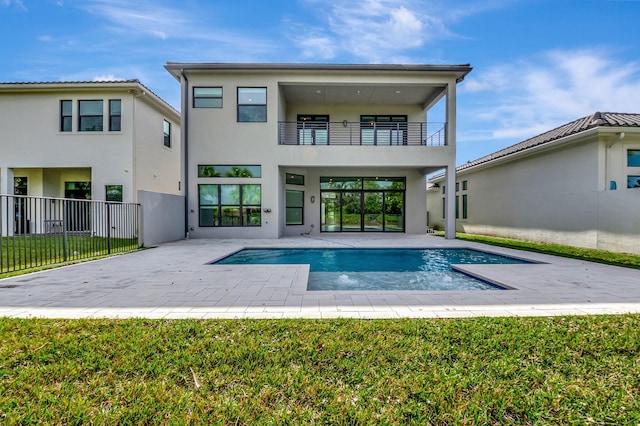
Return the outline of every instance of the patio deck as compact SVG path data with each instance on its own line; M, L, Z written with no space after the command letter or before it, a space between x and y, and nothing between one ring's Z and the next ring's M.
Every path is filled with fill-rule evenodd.
M0 280L0 316L17 317L84 318L322 318L348 317L365 318L507 316L537 316L640 313L640 270L630 269L455 240L448 240L430 235L344 234L323 234L318 237L299 237L274 240L223 240L197 239L178 241L135 253ZM464 270L514 289L505 291L306 291L308 265L209 265L211 261L245 247L400 247L404 248L467 247L543 262L539 264L497 265L465 265Z

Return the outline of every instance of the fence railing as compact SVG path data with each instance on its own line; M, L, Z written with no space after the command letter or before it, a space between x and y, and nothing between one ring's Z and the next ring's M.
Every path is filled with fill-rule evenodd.
M13 195L0 195L0 273L4 273L99 256L134 250L140 246L139 235L140 204L128 203L67 199Z
M403 122L315 122L297 121L299 122L279 122L279 145L351 145L374 146L443 146L447 144L446 133L446 123Z

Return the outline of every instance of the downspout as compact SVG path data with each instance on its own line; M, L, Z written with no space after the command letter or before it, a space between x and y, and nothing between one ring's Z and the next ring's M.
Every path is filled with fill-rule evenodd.
M185 233L185 238L189 240L189 177L188 144L189 122L188 118L189 104L188 100L189 98L189 89L188 91L189 82L186 76L183 67L180 72L183 79L182 112L182 142L184 149L184 192L185 196L184 209Z
M608 182L609 174L608 176L609 166L608 164L609 160L609 150L616 144L623 140L625 136L625 132L619 132L617 138L607 144L605 151L605 168L604 173L605 183L604 181L606 191L608 187L611 191L611 183Z

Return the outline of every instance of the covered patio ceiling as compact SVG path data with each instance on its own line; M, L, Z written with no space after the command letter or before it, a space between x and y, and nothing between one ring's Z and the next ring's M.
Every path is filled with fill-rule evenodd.
M421 105L424 109L436 102L446 93L446 85L379 85L327 84L297 84L279 83L286 102L306 104L310 103L317 104L370 104Z

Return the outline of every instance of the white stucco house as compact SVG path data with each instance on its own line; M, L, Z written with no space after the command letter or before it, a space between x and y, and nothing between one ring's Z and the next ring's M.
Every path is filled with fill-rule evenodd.
M230 238L277 238L282 236L339 232L387 232L426 233L426 203L425 177L436 170L445 169L445 178L455 183L456 135L456 86L471 70L470 65L386 65L169 63L164 66L181 84L183 141L185 148L186 230L191 237ZM455 238L454 196L446 197L445 220L448 238ZM444 105L444 118L437 122L428 120L432 107Z
M446 182L444 175L435 176L428 181L427 207L431 226L443 227L443 199L448 194L456 194L457 231L621 252L640 254L640 123L640 114L597 112L458 167L455 185Z
M96 82L42 82L0 83L0 127L2 134L0 141L0 194L7 196L25 196L140 203L142 197L153 198L157 194L181 198L182 170L181 117L177 111L137 80ZM16 217L16 233L38 233L43 231L44 207L25 207L20 204L11 215ZM14 232L9 222L3 224L3 234ZM180 216L180 232L182 236L183 221ZM173 205L184 201L174 200Z

